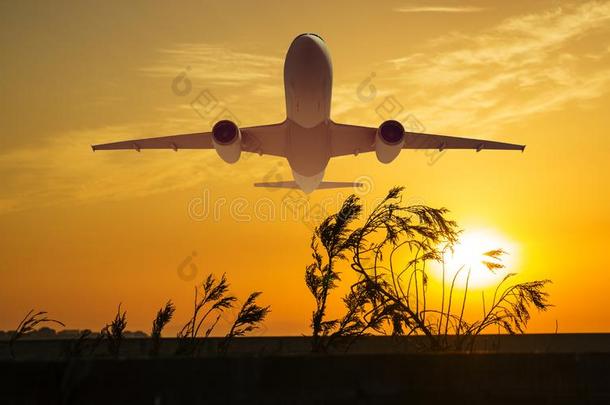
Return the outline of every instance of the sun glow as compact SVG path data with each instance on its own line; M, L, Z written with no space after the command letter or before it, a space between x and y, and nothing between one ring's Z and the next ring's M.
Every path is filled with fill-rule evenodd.
M445 283L450 285L457 272L456 286L464 288L468 278L468 288L482 288L499 283L505 275L512 272L516 272L516 262L517 250L515 244L497 232L489 229L481 229L470 231L466 231L461 234L459 241L454 247L453 252L447 251L444 256L445 262ZM444 267L440 264L433 267L433 273L438 280L442 280ZM486 255L486 252L502 249L505 253L496 258ZM505 266L491 269L484 263L494 263Z

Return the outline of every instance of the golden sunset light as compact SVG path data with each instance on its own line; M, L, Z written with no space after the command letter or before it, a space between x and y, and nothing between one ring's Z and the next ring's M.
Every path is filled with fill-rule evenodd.
M382 0L323 0L39 1L0 1L0 404L365 404L388 403L549 404L610 403L610 338L608 245L610 236L610 0Z
M474 229L466 231L459 236L458 242L453 248L453 252L446 248L444 256L445 278L449 283L455 278L457 287L464 288L468 279L468 288L480 288L494 286L504 278L508 273L519 273L518 246L496 231L489 229ZM439 263L434 263L433 269L435 277L442 280L443 266ZM485 253L501 249L505 252L497 259L490 257ZM491 268L485 263L495 263L504 267Z
M322 36L333 61L331 120L376 128L385 120L398 119L412 131L476 138L527 146L525 151L405 150L387 166L370 153L332 158L324 174L324 181L351 182L366 180L365 190L356 190L367 210L394 186L405 186L404 202L446 208L464 233L450 263L472 266L472 288L491 286L503 272L515 272L525 279L553 279L548 288L555 306L531 319L529 332L553 332L558 320L561 332L605 332L610 326L606 309L608 208L610 68L610 1L542 1L530 2L382 2L372 9L367 2L212 2L100 4L90 7L69 3L4 3L0 15L4 34L0 39L3 54L2 75L0 170L1 329L12 329L29 309L42 307L73 329L98 329L113 315L119 302L129 311L129 329L147 331L157 307L171 298L177 306L176 321L167 327L174 334L189 315L193 289L207 273L227 274L239 298L256 289L273 308L261 335L300 335L308 331L313 302L302 279L309 260L311 232L325 214L335 213L353 189L321 189L305 196L311 210L305 215L282 206L291 190L254 188L256 182L292 181L293 175L285 159L244 152L238 162L229 166L212 150L91 151L91 145L142 138L210 131L217 119L231 117L243 127L279 122L286 116L283 76L284 57L295 36L312 31ZM492 248L504 248L506 269L491 275L474 256ZM186 259L193 277L180 276Z

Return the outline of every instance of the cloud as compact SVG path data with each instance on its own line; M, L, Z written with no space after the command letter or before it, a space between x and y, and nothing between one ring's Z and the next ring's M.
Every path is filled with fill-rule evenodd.
M237 51L220 45L208 44L188 43L184 44L178 44L170 49L160 49L160 59L150 66L144 67L138 70L151 77L173 77L186 69L192 78L208 83L212 83L216 86L254 86L263 85L269 81L276 81L283 65L283 58L275 56L261 55L248 52Z
M283 87L280 79L283 74L283 57L236 50L221 45L200 43L177 44L171 48L159 50L159 59L148 66L143 67L138 70L146 76L174 83L181 77L186 77L192 89L185 95L179 94L187 103L181 107L189 110L189 117L195 120L197 116L192 107L203 92L210 93L213 100L223 108L229 108L231 114L238 114L237 120L243 125L257 125L274 119L272 114L283 113ZM216 116L210 116L198 121L199 125L211 127ZM277 110L266 111L259 108L260 104L277 105ZM250 121L246 122L241 117L248 117ZM183 88L184 82L179 87ZM177 114L166 114L171 116Z
M158 135L195 132L208 129L221 113L232 114L245 126L269 122L269 112L260 108L260 104L274 99L280 112L282 105L283 87L277 78L281 76L282 58L237 51L222 46L206 44L179 44L169 49L159 50L159 60L149 66L141 67L140 72L146 76L161 79L166 83L185 71L192 88L187 94L177 99L181 102L157 107L157 117L147 122L127 122L123 125L92 128L55 134L47 138L46 142L18 149L0 151L0 171L3 175L3 186L0 190L0 214L55 205L84 203L90 201L121 200L189 188L198 184L240 182L264 177L274 165L273 159L269 157L257 164L257 155L244 153L238 165L248 163L248 171L226 166L214 151L145 151L138 153L123 151L112 153L93 153L89 145L127 139L136 139ZM216 107L212 110L203 112L195 102L203 93L214 100ZM232 174L226 177L227 170Z
M475 136L487 136L501 133L504 125L519 120L527 119L530 115L560 110L569 103L594 99L610 91L610 55L607 44L610 32L610 2L591 1L567 7L558 7L546 11L512 17L487 30L474 33L452 33L435 38L422 45L420 52L389 60L377 69L374 83L380 95L389 91L406 110L416 114L429 130ZM344 115L364 117L371 122L379 122L373 107L381 102L384 96L378 96L373 104L347 100L349 107L343 105Z
M423 43L419 52L389 60L376 67L374 78L364 77L354 83L338 83L333 90L333 115L344 121L375 126L381 121L374 108L390 95L402 104L405 113L414 113L429 131L497 138L508 123L526 119L531 115L560 110L570 103L591 100L610 91L610 2L589 2L510 18L489 29L475 33L450 33ZM270 121L259 105L272 101L282 107L281 58L234 50L203 44L180 44L173 48L160 51L158 61L140 70L149 77L173 78L189 66L188 74L193 82L193 92L179 105L159 106L159 117L148 122L130 122L121 126L94 128L52 135L46 143L31 148L0 151L0 172L3 176L3 187L0 191L0 214L50 205L132 198L187 188L205 182L243 181L262 178L274 164L267 156L264 161L248 155L247 170L228 169L213 151L160 151L91 153L90 144L162 134L182 133L199 130L208 123L193 111L190 102L199 90L213 86L214 95L224 104L239 107L238 116L249 118L247 125ZM374 86L375 94L371 97L370 86ZM519 139L502 139L513 141L528 141Z
M472 6L404 6L393 9L397 12L408 13L471 13L480 12L486 10L485 8Z
M35 148L6 151L0 155L0 171L5 177L0 194L0 215L13 212L67 204L72 205L100 201L116 201L186 189L198 185L214 183L222 184L243 182L261 178L275 166L268 156L264 162L254 154L244 154L238 165L247 163L248 171L241 170L236 166L227 166L217 155L214 150L184 150L177 152L166 150L147 150L140 153L132 151L119 151L112 153L91 151L90 144L103 140L124 139L126 133L135 138L146 136L155 125L166 133L175 133L171 129L175 124L148 123L99 128L64 133Z

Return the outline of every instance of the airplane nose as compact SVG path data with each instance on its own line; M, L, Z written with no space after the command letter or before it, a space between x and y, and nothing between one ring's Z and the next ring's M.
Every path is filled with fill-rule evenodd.
M319 35L310 33L303 33L296 37L293 41L293 45L306 46L318 45L318 41L324 42L322 38Z
M298 55L297 59L307 61L311 61L319 58L319 55L321 55L321 51L324 47L324 43L317 36L310 34L302 34L294 39L289 49L288 53Z

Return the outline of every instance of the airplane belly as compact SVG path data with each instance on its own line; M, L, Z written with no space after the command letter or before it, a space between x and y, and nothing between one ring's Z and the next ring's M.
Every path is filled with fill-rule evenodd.
M303 176L314 176L324 171L331 157L331 149L329 131L329 127L324 121L313 128L305 128L295 123L291 123L288 130L287 159L293 171L298 173Z
M330 117L330 110L332 87L332 67L329 53L323 41L317 37L308 35L303 35L296 38L291 45L286 56L284 68L284 76L287 114L288 119L305 128L312 128L323 122L327 122Z

